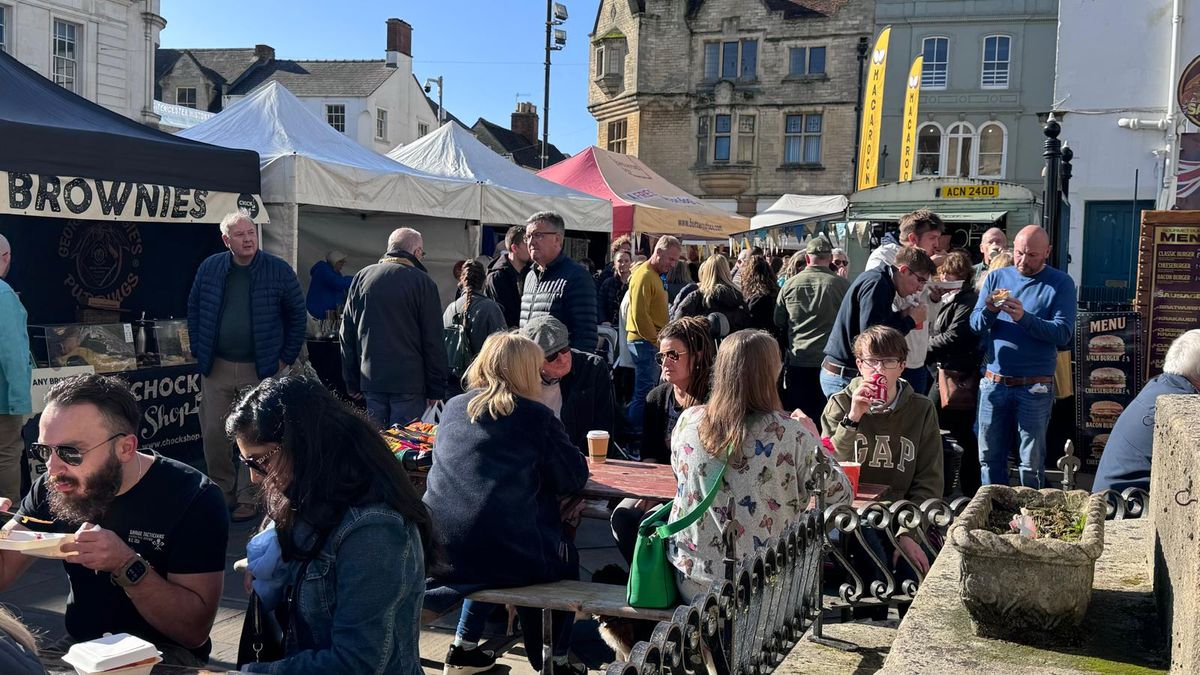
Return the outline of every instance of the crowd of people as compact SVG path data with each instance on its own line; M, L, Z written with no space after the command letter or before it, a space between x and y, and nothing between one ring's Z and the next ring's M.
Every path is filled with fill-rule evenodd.
M659 236L643 258L627 236L613 241L608 264L596 275L563 252L566 224L557 213L541 212L509 230L494 262L464 261L457 271L457 298L445 305L425 265L422 233L403 227L390 234L379 261L344 276L345 253L333 252L313 267L307 300L290 265L259 248L256 225L246 214L232 214L220 224L226 250L202 262L188 299L191 344L202 379L201 415L206 473L138 447L138 404L122 380L93 374L64 380L50 390L31 452L48 467L23 497L12 485L11 465L0 461L0 511L19 501L19 517L4 527L73 534L62 548L72 589L65 622L72 641L124 630L154 642L172 664L204 664L221 591L230 522L264 517L248 547L249 589L283 629L278 652L242 667L249 672L420 672L418 633L424 611L447 611L462 601L458 628L445 659L448 674L469 675L492 667L496 656L478 645L492 606L465 598L475 590L578 578L579 563L573 539L587 467L587 431L610 431L616 456L670 465L679 485L670 521L713 499L720 505L672 538L667 549L684 600L707 588L725 558L752 552L808 510L817 463L831 463L824 503L848 503L855 495L842 465L858 465L860 481L886 486L885 499L921 502L1008 481L1009 453L1019 456L1019 484L1041 488L1056 367L1075 324L1075 283L1047 263L1051 241L1037 225L1020 229L1010 250L1002 229L983 235L981 268L964 250L949 250L943 221L929 210L902 216L898 235L873 252L863 271L850 281L846 253L819 235L787 259L747 248L735 261L720 251L700 261L674 236ZM325 321L338 310L345 402L297 367L308 321ZM424 417L437 410L435 458L421 496L378 432ZM1200 383L1200 331L1190 331L1171 348L1165 370L1125 413L1153 417L1154 393L1195 392ZM1104 453L1103 485L1121 486L1148 476L1149 446L1145 422L1122 416L1112 436L1127 450ZM9 418L29 414L29 396L6 333L0 336L0 455L9 442ZM891 562L898 575L925 573L931 560L913 537L903 533L895 542L867 538L871 557ZM645 499L612 504L611 530L621 554L631 560L638 526L655 504ZM557 612L550 630L553 672L580 673L567 659L573 615ZM519 609L530 664L542 666L542 614ZM31 558L0 550L0 589L27 571ZM0 659L15 651L32 648L18 638L0 642ZM0 307L20 307L8 286L0 282ZM12 257L0 237L0 278Z

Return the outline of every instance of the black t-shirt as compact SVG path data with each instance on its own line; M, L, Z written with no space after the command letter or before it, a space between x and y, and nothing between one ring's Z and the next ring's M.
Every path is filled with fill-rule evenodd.
M96 524L117 534L160 575L224 572L229 524L228 512L220 489L201 473L182 463L155 454L155 460L143 477L127 492L116 497ZM152 627L139 613L123 589L115 585L108 573L96 573L81 565L63 561L71 586L65 617L67 631L74 639L82 641L100 637L105 633L127 632L159 645L178 644ZM43 473L20 505L20 514L50 520L46 477ZM28 529L47 532L75 533L81 523L60 522L47 526L29 522ZM211 649L211 640L189 651L206 661Z

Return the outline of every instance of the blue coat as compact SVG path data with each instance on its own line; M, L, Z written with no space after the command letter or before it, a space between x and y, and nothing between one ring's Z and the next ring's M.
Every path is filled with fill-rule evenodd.
M1189 380L1182 375L1162 374L1149 381L1119 417L1103 450L1093 486L1093 493L1111 489L1121 491L1133 486L1149 491L1156 408L1156 401L1159 396L1166 395L1199 393Z
M338 305L342 303L354 277L340 273L324 259L314 264L310 271L310 279L306 305L309 313L314 319L325 320L327 310L336 310Z
M304 341L306 318L305 300L295 273L283 259L260 250L250 262L251 286L251 317L253 328L256 373L261 378L272 376L279 370L279 361L292 365L297 358ZM212 369L227 274L232 263L232 254L227 251L209 257L200 264L188 298L188 324L192 354L197 358L200 374L207 376Z
M589 474L585 460L548 407L532 400L517 397L514 412L496 421L485 413L472 423L465 409L478 390L452 398L444 408L435 442L434 459L423 500L431 512L438 540L445 553L445 569L434 574L445 583L468 583L496 587L515 586L559 580L569 577L562 560L564 544L558 498L582 490Z
M0 279L0 415L28 415L31 411L31 386L32 380L30 350L27 328L27 313L13 289L4 281Z

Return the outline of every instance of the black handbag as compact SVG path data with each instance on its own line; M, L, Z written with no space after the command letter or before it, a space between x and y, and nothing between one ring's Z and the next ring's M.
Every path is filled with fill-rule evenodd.
M284 636L283 630L274 613L265 609L257 593L252 592L250 598L243 625L238 649L237 664L239 668L249 663L257 663L277 661L283 658L284 654L283 640Z

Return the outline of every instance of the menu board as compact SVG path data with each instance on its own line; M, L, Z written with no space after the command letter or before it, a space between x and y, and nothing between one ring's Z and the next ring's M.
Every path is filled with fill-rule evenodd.
M1082 311L1077 314L1076 341L1076 411L1079 434L1077 454L1087 466L1096 466L1118 417L1141 389L1142 340L1141 317L1137 312L1090 312Z
M1142 314L1146 340L1144 377L1148 379L1160 374L1167 350L1175 338L1188 330L1200 327L1200 211L1144 211L1143 215L1139 248L1137 291L1137 309Z

